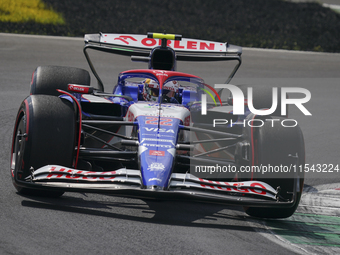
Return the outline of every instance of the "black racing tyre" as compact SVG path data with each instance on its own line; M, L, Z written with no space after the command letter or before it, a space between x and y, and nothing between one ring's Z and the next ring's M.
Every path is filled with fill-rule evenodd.
M33 95L41 94L57 96L61 94L56 89L67 91L68 84L90 85L90 77L89 72L83 69L73 67L57 66L39 66L34 72L32 76L31 86L30 90L30 94Z
M242 91L245 98L246 99L248 99L248 87L252 87L253 89L253 104L254 108L258 110L263 109L270 109L272 105L272 87L263 85L250 86L248 85L237 85ZM275 111L271 114L269 115L274 116L281 116L281 91L279 87L278 89L278 98L277 107ZM228 100L232 105L232 94L230 93ZM287 108L285 118L286 116L287 118L288 114Z
M51 164L59 165L67 167L72 167L74 156L76 138L76 118L73 106L69 101L54 96L40 95L33 95L26 98L20 106L17 116L13 134L11 156L11 174L13 183L19 193L31 195L55 196L60 196L65 192L55 191L37 190L19 186L24 179L31 174L31 167L35 170L43 166Z
M275 123L273 128L273 121L264 121L263 127L255 128L251 144L254 149L252 152L253 158L252 164L260 166L272 167L271 173L264 174L262 173L254 173L253 178L260 181L266 182L274 188L280 187L280 196L284 199L288 200L292 199L292 194L295 182L297 192L294 204L289 208L281 208L251 207L245 208L245 212L251 216L263 218L286 218L291 216L295 211L298 206L302 193L304 177L304 171L300 172L299 166L304 166L305 162L305 151L303 135L298 125L294 127L285 127L280 124L286 118L274 117L272 118L280 120ZM290 126L295 126L291 122Z

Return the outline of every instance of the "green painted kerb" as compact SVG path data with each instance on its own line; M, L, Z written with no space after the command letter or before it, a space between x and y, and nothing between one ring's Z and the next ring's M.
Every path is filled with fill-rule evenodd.
M327 246L340 247L340 217L321 215L298 213L296 213L288 219L282 220L270 221L266 221L266 225L270 227L274 233L288 240L289 242L297 244L303 244L317 246Z

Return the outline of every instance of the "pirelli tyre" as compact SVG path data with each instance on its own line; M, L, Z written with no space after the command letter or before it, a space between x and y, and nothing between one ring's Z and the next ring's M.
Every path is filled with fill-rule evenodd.
M304 172L299 170L299 166L304 166L305 162L305 149L303 136L300 127L296 124L288 126L277 125L286 118L278 117L266 117L263 126L254 128L251 133L251 149L252 159L251 164L257 166L259 171L253 171L253 179L259 180L267 183L274 188L279 190L279 199L282 201L288 201L293 199L293 195L295 190L295 198L294 202L290 208L279 208L251 207L245 208L245 212L251 216L263 218L286 218L292 215L298 206L302 193L304 178Z
M20 182L25 182L25 180L31 173L31 169L37 169L45 165L54 164L68 167L72 167L74 157L76 126L76 119L73 105L68 101L55 96L41 95L31 95L24 100L19 109L17 116L13 134L11 156L11 174L14 185L19 193L32 195L59 196L64 192L55 191L35 190L20 186Z
M61 94L56 90L59 89L67 91L68 84L74 84L90 86L90 77L89 72L83 69L73 67L57 66L40 66L33 72L30 91L31 96L32 95L42 94L47 95L52 95L56 96Z

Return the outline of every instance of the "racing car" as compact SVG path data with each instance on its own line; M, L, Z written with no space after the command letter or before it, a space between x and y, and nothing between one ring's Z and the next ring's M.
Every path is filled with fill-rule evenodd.
M304 176L302 171L296 171L300 165L304 165L305 155L303 135L298 125L287 128L273 123L286 121L288 116L280 116L280 106L268 116L256 115L249 110L249 102L258 109L271 109L271 88L256 87L252 96L244 98L243 114L234 114L233 105L238 99L231 93L227 94L225 89L217 90L218 86L209 85L199 76L177 71L177 61L198 61L208 63L212 61L230 61L236 63L225 83L229 84L241 64L242 48L233 44L187 38L174 34L150 33L146 35L128 34L98 33L85 35L84 53L90 68L97 81L97 85L91 85L89 72L80 68L60 66L39 66L33 73L30 88L30 94L21 104L15 121L12 143L10 168L13 184L19 193L57 197L66 192L82 192L105 193L120 196L147 199L175 199L242 206L249 216L265 218L283 218L291 216L298 206L302 191ZM88 51L98 51L125 56L148 67L143 69L122 70L112 92L105 92L104 85L91 60ZM247 95L248 85L234 86Z

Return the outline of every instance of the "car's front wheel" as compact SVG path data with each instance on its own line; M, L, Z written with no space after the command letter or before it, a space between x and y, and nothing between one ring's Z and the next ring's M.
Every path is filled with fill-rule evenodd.
M17 116L13 134L11 156L11 172L13 183L19 193L36 195L59 196L64 193L60 191L46 191L31 189L20 186L20 182L24 182L26 177L28 177L33 169L35 170L45 165L54 164L72 168L75 148L76 118L72 104L68 101L58 97L43 95L32 95L24 100L19 109Z
M288 201L294 199L294 203L288 208L253 207L245 208L245 212L251 216L263 218L286 218L292 215L297 208L301 197L303 187L304 173L301 169L305 162L305 151L303 135L298 125L290 127L287 127L277 124L287 119L280 117L272 117L278 120L274 126L271 120L264 121L264 125L258 128L253 128L251 143L252 151L252 165L257 166L259 171L253 173L253 179L259 180L267 183L274 188L279 190L280 199ZM295 197L292 196L295 189Z

